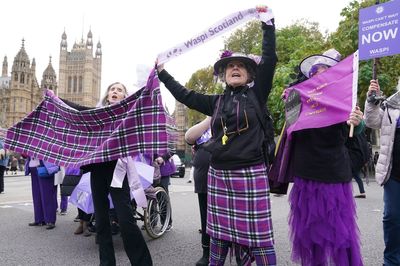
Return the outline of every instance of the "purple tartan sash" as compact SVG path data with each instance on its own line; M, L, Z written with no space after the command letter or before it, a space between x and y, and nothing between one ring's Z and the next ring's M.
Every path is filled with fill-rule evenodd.
M158 79L153 70L145 87L118 103L113 105L90 110L78 111L70 107L57 97L50 90L46 91L45 98L33 112L12 127L8 129L5 144L6 148L11 150L50 162L65 167L78 167L89 164L115 160L122 157L134 156L139 153L146 154L163 154L167 152L168 135L166 129L166 115L162 103Z

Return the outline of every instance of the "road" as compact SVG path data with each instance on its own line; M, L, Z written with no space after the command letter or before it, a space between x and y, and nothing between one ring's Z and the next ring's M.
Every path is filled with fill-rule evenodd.
M5 177L5 193L0 195L0 265L10 266L29 265L98 265L98 251L93 236L89 237L77 236L73 233L78 224L72 221L77 213L75 206L69 205L68 214L64 216L57 216L56 228L52 230L47 230L43 227L29 227L28 223L33 221L33 210L30 186L30 177L20 176ZM193 193L193 183L187 184L188 173L184 179L173 178L171 182L170 193L173 211L173 229L161 238L156 240L151 239L143 232L153 258L154 265L171 266L194 265L201 255L200 236L198 232L200 222L196 194ZM363 260L365 265L371 266L382 265L383 242L382 221L382 196L383 190L373 181L366 187L367 199L356 199L358 216L358 222L361 234ZM289 208L287 201L287 195L283 197L272 197L272 214L278 261L278 265L295 265L290 260L290 245L288 237L287 217ZM117 265L130 265L123 249L121 236L114 236ZM353 182L354 191L358 192L357 184ZM225 265L231 265L228 259ZM231 264L235 265L233 259Z

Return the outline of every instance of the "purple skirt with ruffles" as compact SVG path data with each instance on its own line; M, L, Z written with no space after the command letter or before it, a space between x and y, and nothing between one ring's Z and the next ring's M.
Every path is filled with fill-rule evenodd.
M335 184L318 182L297 177L295 177L294 184L289 196L290 208L289 220L290 232L290 236L292 243L292 260L304 266L318 265L356 266L363 265L360 250L359 231L356 221L356 212L351 183L339 183Z

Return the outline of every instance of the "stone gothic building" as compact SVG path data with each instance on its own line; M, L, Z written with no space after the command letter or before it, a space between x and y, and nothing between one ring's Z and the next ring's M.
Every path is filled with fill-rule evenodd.
M4 57L2 68L2 74L0 78L0 127L7 128L12 126L23 118L34 109L42 101L44 93L44 88L56 90L57 87L56 76L50 60L49 65L43 74L43 75L40 87L36 77L36 62L34 58L30 61L29 57L25 49L24 40L22 40L22 45L13 62L10 76L8 76L8 63L7 56Z
M93 56L93 36L91 30L88 31L86 43L83 39L78 43L74 43L71 52L68 51L67 38L65 31L62 35L62 39L60 45L59 73L58 94L59 97L89 107L95 107L100 98L102 61L102 53L100 41L97 44L94 57Z
M181 103L177 101L175 101L175 109L173 115L175 121L176 127L176 151L179 156L186 162L190 161L191 157L191 148L186 142L184 137L186 132L188 128L188 118L187 114L188 108L184 105Z

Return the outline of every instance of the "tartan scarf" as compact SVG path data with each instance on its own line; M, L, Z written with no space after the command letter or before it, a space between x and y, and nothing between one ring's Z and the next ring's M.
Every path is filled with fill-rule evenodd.
M158 78L153 68L147 81L147 85L135 93L116 104L94 109L79 111L69 106L56 96L50 89L46 91L44 100L25 118L6 131L5 147L16 152L47 161L65 167L78 167L89 164L104 162L139 154L163 154L167 152L167 146L168 136L166 128L167 121L161 97Z

